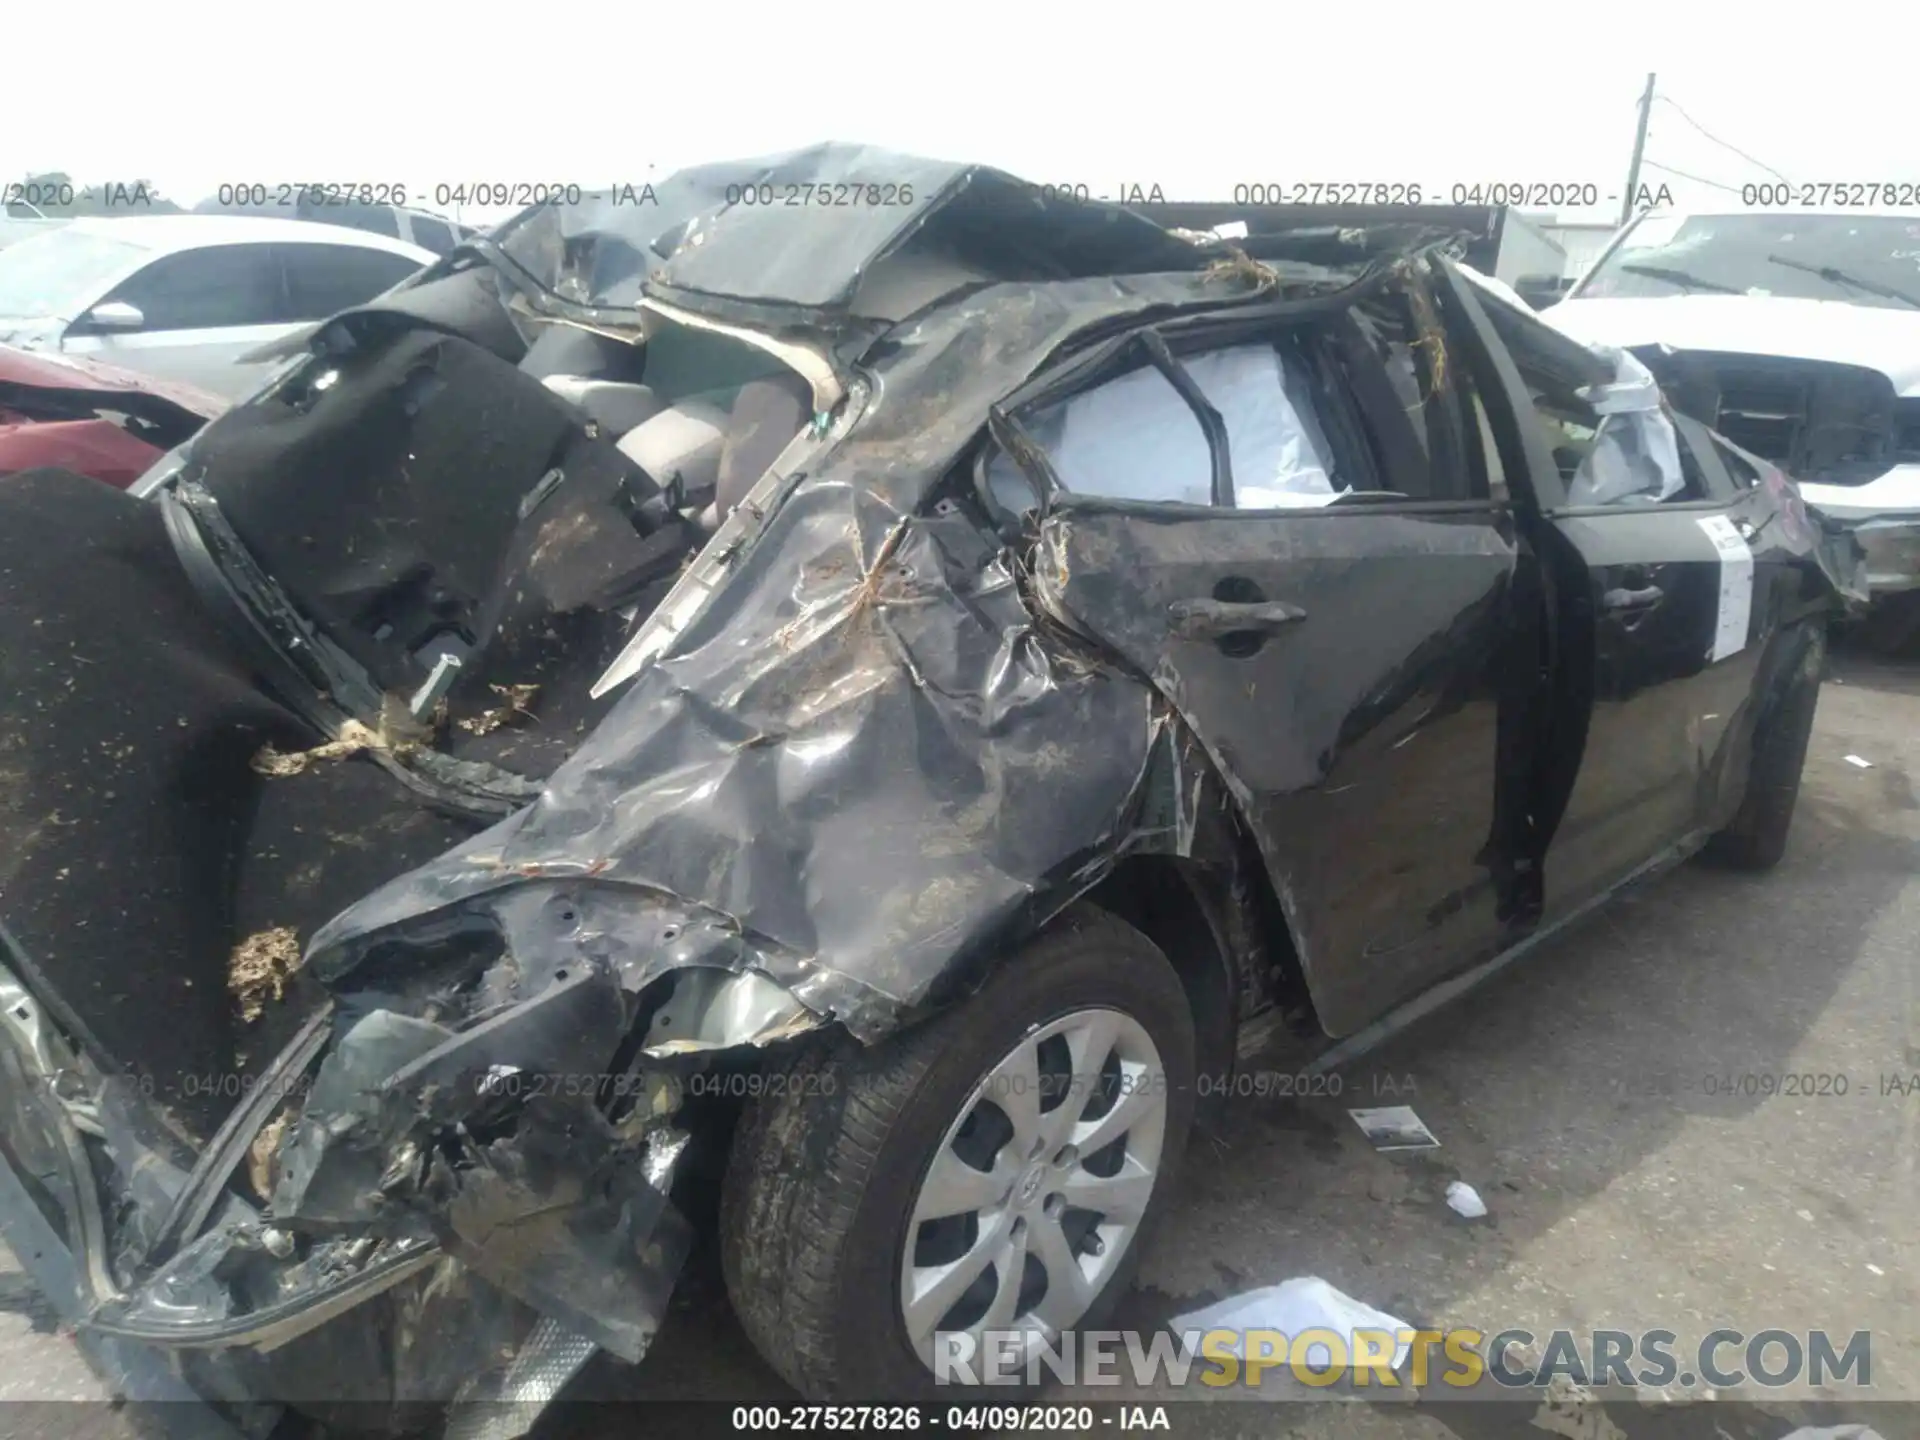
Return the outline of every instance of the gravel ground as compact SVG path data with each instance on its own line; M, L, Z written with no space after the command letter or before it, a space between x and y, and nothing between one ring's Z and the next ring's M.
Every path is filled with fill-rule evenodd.
M1920 1242L1914 1223L1920 1094L1886 1093L1890 1080L1920 1076L1920 794L1920 671L1842 655L1823 694L1790 849L1778 871L1761 879L1688 866L1624 899L1347 1071L1337 1100L1237 1100L1195 1140L1182 1196L1149 1250L1118 1324L1154 1328L1206 1301L1309 1273L1405 1320L1499 1329L1675 1330L1681 1357L1712 1328L1871 1331L1875 1406L1850 1391L1795 1388L1750 1406L1647 1405L1645 1396L1569 1415L1514 1403L1477 1404L1429 1393L1422 1404L1180 1407L1173 1433L1485 1439L1553 1431L1587 1440L1679 1436L1777 1440L1796 1424L1865 1418L1887 1440L1920 1433L1920 1405L1883 1403L1920 1400ZM635 1371L597 1363L581 1386L592 1397L791 1399L747 1348L704 1257L695 1263L651 1357ZM103 1392L4 1251L0 1249L0 1401L100 1399ZM100 1405L0 1406L0 1434L72 1437L133 1433L126 1417ZM1344 1111L1365 1104L1412 1104L1442 1144L1423 1153L1376 1154ZM636 1428L632 1410L591 1406L553 1417L547 1431L624 1437ZM1492 1213L1469 1223L1446 1208L1444 1188L1454 1178L1474 1185ZM1783 1075L1823 1077L1813 1095L1778 1095ZM1121 1399L1134 1391L1087 1389L1086 1399Z

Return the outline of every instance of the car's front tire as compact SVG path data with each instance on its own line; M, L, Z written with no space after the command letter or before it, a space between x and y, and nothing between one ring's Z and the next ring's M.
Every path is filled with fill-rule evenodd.
M1019 1332L1022 1344L1057 1343L1058 1331L1097 1325L1128 1284L1143 1232L1166 1201L1191 1122L1195 1060L1193 1020L1183 988L1162 951L1136 930L1103 911L1082 904L1006 960L977 995L928 1023L873 1047L815 1051L770 1082L741 1118L721 1203L721 1252L728 1290L750 1340L783 1377L810 1399L893 1400L936 1396L935 1347L964 1356L968 1342L936 1341L936 1333L972 1331L977 1374L984 1330Z

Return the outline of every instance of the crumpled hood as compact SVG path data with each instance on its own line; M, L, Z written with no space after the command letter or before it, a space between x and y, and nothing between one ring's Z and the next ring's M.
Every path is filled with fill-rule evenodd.
M1727 352L1813 360L1869 367L1885 373L1900 396L1920 394L1920 310L1789 297L1695 295L1669 297L1570 299L1541 312L1542 318L1578 340L1624 348L1663 344L1677 350Z
M11 385L52 390L70 390L99 394L134 393L158 396L207 420L225 412L230 402L195 387L72 355L25 350L0 343L0 387Z
M52 317L21 317L0 315L0 344L20 350L43 351L57 346L64 322Z
M225 402L187 386L170 384L113 367L50 353L34 353L0 344L0 476L42 467L64 467L121 489L134 483L168 449L184 441L225 408ZM139 425L122 424L121 416L135 417Z

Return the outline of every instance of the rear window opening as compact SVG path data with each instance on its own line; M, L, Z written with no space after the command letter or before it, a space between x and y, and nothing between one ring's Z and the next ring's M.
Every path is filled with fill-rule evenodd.
M1489 499L1491 486L1466 428L1465 377L1448 373L1434 338L1417 318L1420 300L1408 289L1379 292L1349 309L1301 320L1165 336L1146 330L1117 345L1106 359L1089 361L1097 378L1064 395L1046 389L1014 409L1013 417L1061 492L1130 501L1267 511L1322 508L1344 501L1468 501ZM1033 474L997 447L986 462L986 490L997 508L1017 516L1039 503ZM1218 417L1231 486L1217 487L1207 411Z
M549 773L614 699L589 697L591 683L626 643L635 616L651 612L716 526L812 420L811 386L774 356L734 337L659 320L642 345L549 325L516 366L455 335L410 329L355 354L312 362L300 378L234 412L195 449L202 481L235 533L292 602L368 675L388 709L429 730L435 747L531 778Z
M812 419L812 391L808 382L773 355L734 336L649 315L645 344L635 345L560 325L548 327L535 341L519 368L586 413L624 454L695 514L702 528L710 534Z
M1024 417L1023 424L1048 457L1065 491L1126 500L1207 505L1212 504L1212 453L1198 416L1165 374L1146 364ZM1252 343L1185 357L1182 365L1224 424L1231 457L1236 508L1262 509L1325 505L1342 491L1326 439L1307 399L1306 381L1297 362L1290 365L1274 345ZM1034 497L1023 473L1005 454L997 454L988 469L996 500L1016 511L1031 505Z

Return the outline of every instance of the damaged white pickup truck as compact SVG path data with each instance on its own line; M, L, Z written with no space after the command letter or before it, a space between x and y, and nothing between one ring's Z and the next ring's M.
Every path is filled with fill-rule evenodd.
M1671 410L1630 358L1586 349L1501 300L1418 235L1303 230L1233 245L1054 196L994 171L838 145L676 174L645 204L544 205L315 334L268 387L203 430L130 496L59 470L13 476L0 499L0 1227L130 1393L186 1386L256 1434L281 1403L409 1425L448 1403L495 1399L487 1427L518 1430L595 1350L642 1359L697 1225L715 1226L730 1294L752 1341L807 1396L881 1399L930 1393L935 1346L995 1326L1045 1344L1111 1305L1175 1176L1198 1086L1267 1034L1348 1047L1508 960L1631 881L1698 851L1764 868L1785 846L1831 614L1856 562L1769 466L1736 475L1717 437ZM695 1214L682 1183L703 1151L725 1166L716 1215Z

